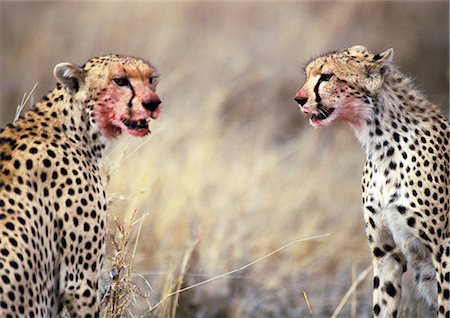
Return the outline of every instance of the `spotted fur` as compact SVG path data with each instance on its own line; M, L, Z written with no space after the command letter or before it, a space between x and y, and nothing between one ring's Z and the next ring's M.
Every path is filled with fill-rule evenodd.
M367 155L362 181L364 212L366 231L373 257L374 276L373 285L373 317L396 317L399 309L402 273L409 267L415 271L417 289L432 309L442 318L450 318L450 241L449 208L450 204L449 145L450 134L449 123L440 113L439 109L419 93L408 78L392 64L393 49L374 55L360 45L340 51L328 53L313 60L306 68L306 82L296 94L296 99L302 111L310 116L310 123L315 127L327 126L335 121L344 121L350 124Z
M67 63L57 64L54 72L58 82L57 87L47 95L17 121L2 129L0 137L0 317L57 317L64 305L73 317L98 317L98 304L97 295L98 275L103 263L105 245L106 199L99 168L99 161L107 145L122 132L137 136L144 136L149 133L148 121L158 117L160 100L156 93L156 71L149 63L141 59L117 55L111 55L91 59L82 67Z

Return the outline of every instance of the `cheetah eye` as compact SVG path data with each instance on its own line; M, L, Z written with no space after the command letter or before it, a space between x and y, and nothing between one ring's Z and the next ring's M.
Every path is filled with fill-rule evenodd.
M156 76L151 76L150 78L149 76L149 81L150 85L153 85L157 83L157 81L158 77Z
M334 74L332 73L323 73L325 74L321 74L320 77L319 81L329 81Z
M130 83L128 79L124 77L116 77L118 78L113 78L113 81L119 86L128 86Z

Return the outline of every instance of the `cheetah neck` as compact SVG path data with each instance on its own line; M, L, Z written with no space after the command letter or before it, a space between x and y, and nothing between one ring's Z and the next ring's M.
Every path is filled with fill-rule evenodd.
M81 151L85 151L89 157L100 159L104 154L105 149L109 146L110 141L103 137L95 121L91 115L91 112L86 102L81 102L69 94L62 88L58 86L46 96L34 107L34 111L42 114L43 118L53 121L53 125L58 128L71 143L78 145ZM89 100L89 97L84 97L83 100Z
M372 111L369 119L358 130L354 129L357 137L366 153L368 158L374 157L383 159L386 152L392 142L409 143L411 138L418 138L422 131L430 128L429 116L440 116L437 107L425 99L414 87L409 79L398 71L394 70L387 75L384 83L376 96L370 98Z

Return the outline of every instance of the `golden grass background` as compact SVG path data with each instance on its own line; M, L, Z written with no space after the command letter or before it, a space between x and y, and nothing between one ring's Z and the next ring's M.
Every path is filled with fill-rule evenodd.
M108 254L119 267L108 272L113 281L118 278L129 285L105 285L125 295L130 305L123 315L157 317L330 317L357 275L370 264L361 211L360 180L364 157L350 128L340 125L315 131L299 113L292 97L303 81L302 66L312 57L328 50L363 44L373 51L394 47L396 61L404 72L415 77L419 87L448 114L449 5L447 1L349 2L109 2L24 2L2 1L0 5L0 127L10 122L23 94L39 82L33 97L35 101L53 87L52 69L57 62L68 61L82 64L91 57L108 53L123 53L148 58L161 72L159 92L163 102L163 112L159 120L152 123L152 136L139 140L124 136L116 141L103 164L111 202L109 228L118 236L116 246L110 244ZM170 298L152 311L147 310L172 291L242 267L291 241L332 232L331 237L294 244L246 269ZM338 317L369 317L371 302L371 278L366 278L342 309ZM426 312L406 288L404 317L426 316ZM120 220L121 232L117 228L114 215Z

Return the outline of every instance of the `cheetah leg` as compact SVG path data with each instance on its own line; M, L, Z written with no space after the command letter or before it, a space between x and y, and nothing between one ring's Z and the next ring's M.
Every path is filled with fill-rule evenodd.
M438 303L437 307L438 311L438 318L450 318L450 239L448 239L443 245L440 250L434 253L435 257L433 259L436 269L436 275L438 290Z
M436 273L435 266L433 263L431 254L427 247L418 239L413 236L409 236L405 245L405 255L407 256L408 262L415 271L415 278L419 294L426 300L431 309L437 311L437 302Z
M366 232L369 239L369 243L373 256L374 279L373 282L373 317L394 318L397 316L401 295L401 283L403 271L406 271L406 260L401 252L396 251L396 245L390 233L384 225L380 211L376 211L369 206L365 212L366 228Z
M97 277L88 278L90 277L84 277L82 273L77 275L66 275L66 286L63 297L64 304L70 314L70 318L92 318L99 317L97 294Z
M373 308L373 317L379 317L394 318L397 316L401 295L401 284L402 276L406 263L402 256L398 254L388 254L390 253L385 251L386 255L379 257L375 256L373 260L374 273Z

